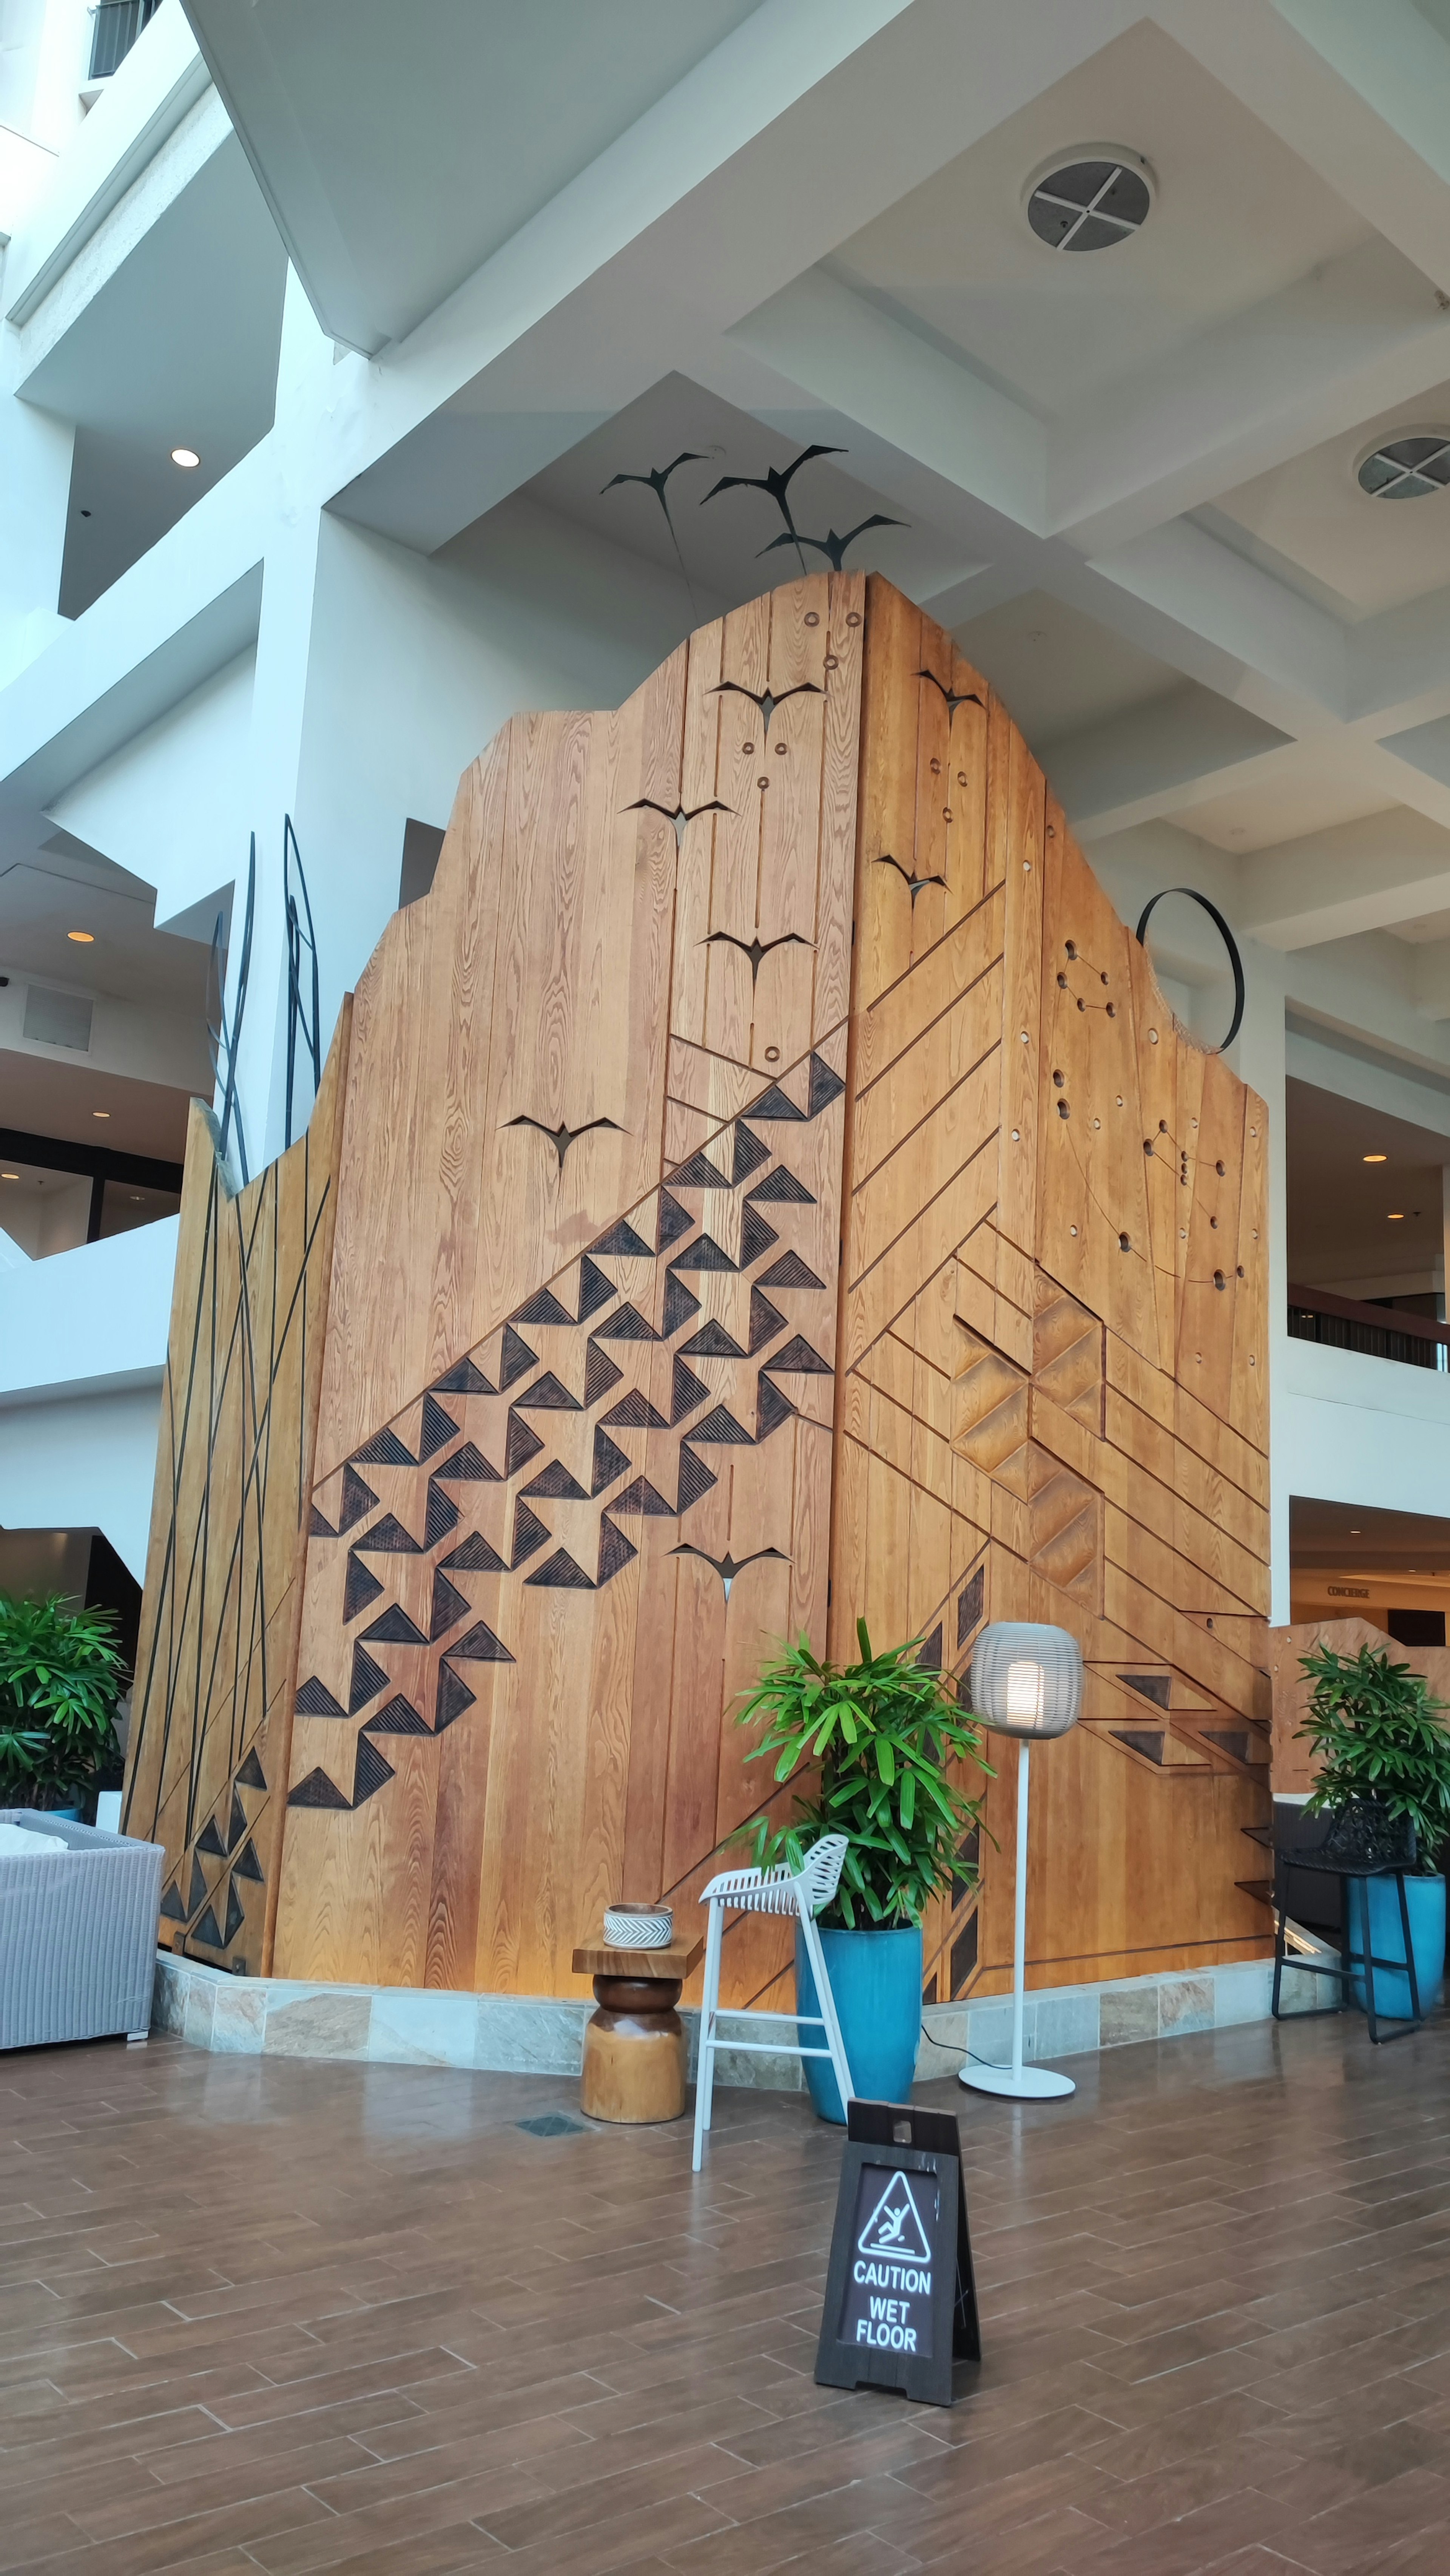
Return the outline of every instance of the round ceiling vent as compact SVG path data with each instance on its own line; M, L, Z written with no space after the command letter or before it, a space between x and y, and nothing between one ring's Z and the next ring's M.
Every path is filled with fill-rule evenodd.
M1141 155L1109 146L1084 146L1071 155L1057 155L1027 183L1026 216L1034 234L1052 250L1080 252L1106 248L1129 239L1142 228L1152 204L1151 172Z
M1381 442L1362 457L1355 472L1360 488L1373 498L1387 500L1427 497L1450 486L1450 432L1430 429L1406 433Z

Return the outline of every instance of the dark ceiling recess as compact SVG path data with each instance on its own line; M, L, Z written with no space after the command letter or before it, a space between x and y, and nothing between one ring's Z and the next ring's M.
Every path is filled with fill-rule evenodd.
M1077 252L1095 250L1121 243L1140 230L1151 208L1151 192L1142 166L1133 156L1096 156L1063 162L1046 173L1032 187L1027 204L1027 219L1035 235L1052 249Z

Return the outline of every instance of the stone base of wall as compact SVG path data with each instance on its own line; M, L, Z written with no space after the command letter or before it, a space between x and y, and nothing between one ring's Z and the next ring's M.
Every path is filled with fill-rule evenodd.
M216 2052L456 2067L461 2069L577 2077L590 2002L243 1978L161 1951L157 1963L153 2023L193 2045ZM1253 1962L1205 1970L1035 1992L1026 1999L1024 2054L1031 2059L1054 2060L1135 2042L1175 2037L1268 2018L1273 1963ZM1011 2001L995 1999L926 2008L916 2076L919 2082L955 2073L968 2053L988 2063L1007 2063L1011 2052ZM717 2082L768 2089L800 2089L804 2078L797 2057L723 2052L717 2062ZM1299 2010L1321 2000L1312 1978L1290 1971L1285 1980L1285 2005ZM700 2015L686 2007L690 2070L694 2071Z

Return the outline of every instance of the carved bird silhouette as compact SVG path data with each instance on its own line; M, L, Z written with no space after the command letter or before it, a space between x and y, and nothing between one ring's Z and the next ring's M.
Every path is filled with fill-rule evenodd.
M559 1170L562 1172L566 1155L571 1145L579 1137L595 1129L606 1129L616 1132L623 1132L615 1121L605 1116L586 1122L578 1129L572 1129L562 1121L557 1128L551 1128L541 1121L526 1114L521 1114L504 1123L511 1127L530 1127L546 1137L556 1150Z
M913 911L917 897L924 887L931 885L947 887L947 881L940 873L925 877L916 877L891 854L881 854L876 863L891 866L905 881L909 889Z
M651 810L673 824L678 848L682 845L684 828L700 815L714 812L729 813L734 811L717 798L693 809L685 809L682 804L672 810L652 798L644 797L622 810L627 811Z
M902 526L906 524L878 512L867 517L852 530L841 536L829 528L824 538L817 539L803 532L792 531L776 538L760 550L761 554L788 545L807 546L826 555L834 572L843 571L845 551L855 539L873 527Z
M809 948L815 945L800 934L786 934L767 942L762 942L757 931L749 944L727 931L718 930L707 935L702 944L723 943L733 945L750 960L752 967L752 986L756 984L761 963L766 956L781 945L800 944Z
M730 681L714 685L706 694L732 693L744 695L756 706L762 717L764 736L768 736L771 719L777 708L798 694L825 694L820 685L801 682L775 696L768 688L760 694L739 683ZM789 542L783 539L775 542Z
M763 477L732 475L722 477L703 498L700 507L723 491L738 488L758 489L770 496L780 509L788 531L795 534L787 493L790 482L803 465L820 456L847 453L844 448L814 444L803 449L785 470L770 468Z
M722 1558L716 1559L705 1550L683 1542L669 1552L675 1556L694 1556L709 1565L721 1579L725 1598L728 1603L734 1581L752 1563L766 1558L788 1563L791 1559L773 1546L756 1551L742 1559L736 1561L728 1550Z
M919 678L930 680L938 689L947 703L950 725L959 706L965 703L974 703L979 705L983 703L978 692L955 694L942 683L936 674L928 669L922 668L916 674Z
M601 496L617 486L631 483L643 485L653 490L660 504L693 606L693 593L669 504L666 488L671 477L683 463L695 461L708 461L701 452L682 451L667 467L652 469L644 474L618 472L601 490Z

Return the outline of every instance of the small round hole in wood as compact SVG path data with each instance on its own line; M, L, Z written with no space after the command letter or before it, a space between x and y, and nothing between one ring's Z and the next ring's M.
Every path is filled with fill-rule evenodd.
M780 1057L780 1050L778 1046L770 1046L764 1050L765 1061L772 1063L778 1062Z
M1119 1233L1119 1245L1121 1252L1130 1252L1132 1248L1131 1236L1125 1231Z
M859 612L847 612L846 625L853 628L861 625L861 616Z
M809 628L813 628L819 625L819 613L814 611L810 611L805 614L803 623Z

